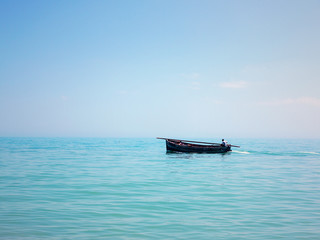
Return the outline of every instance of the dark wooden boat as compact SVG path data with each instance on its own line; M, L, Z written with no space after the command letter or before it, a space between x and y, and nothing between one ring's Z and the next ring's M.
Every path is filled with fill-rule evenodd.
M238 146L231 145L223 146L222 144L216 143L212 143L195 141L183 140L175 139L161 138L157 138L166 140L166 148L168 152L176 152L197 153L225 153L231 151L231 147L240 147Z

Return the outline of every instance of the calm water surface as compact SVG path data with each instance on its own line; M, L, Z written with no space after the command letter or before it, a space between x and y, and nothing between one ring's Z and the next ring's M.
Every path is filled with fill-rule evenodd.
M232 143L242 147L226 154L166 154L164 141L153 139L45 138L0 138L0 239L247 239L320 239L320 140L298 140L228 139Z

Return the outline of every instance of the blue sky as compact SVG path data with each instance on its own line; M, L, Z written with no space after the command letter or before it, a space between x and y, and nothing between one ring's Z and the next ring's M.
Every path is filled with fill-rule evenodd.
M123 137L186 137L209 138L258 137L291 138L320 138L320 30L320 2L311 0L303 1L246 1L191 1L185 0L121 1L0 1L0 136Z

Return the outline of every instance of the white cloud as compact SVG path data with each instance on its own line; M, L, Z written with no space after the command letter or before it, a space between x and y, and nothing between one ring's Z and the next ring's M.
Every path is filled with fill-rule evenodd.
M303 97L298 99L297 98L298 103L306 104L316 106L320 106L320 99L316 98L308 97Z
M307 105L315 106L320 107L320 100L319 98L309 97L301 97L299 98L290 98L277 100L261 102L260 101L259 105L273 106L288 105L300 104Z
M191 87L190 88L194 90L199 90L200 88L200 82L196 81L192 81L194 82L191 82Z
M220 84L220 87L227 88L242 88L246 87L247 83L248 82L242 81L235 81L231 82L224 82Z
M59 98L63 101L67 101L69 98L66 96L62 96Z

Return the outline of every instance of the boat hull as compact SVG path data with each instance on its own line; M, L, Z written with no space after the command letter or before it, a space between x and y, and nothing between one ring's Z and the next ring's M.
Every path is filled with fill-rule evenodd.
M230 146L225 147L225 146L202 145L198 144L190 144L166 140L166 148L168 152L177 152L196 153L225 153L231 151L231 150Z

